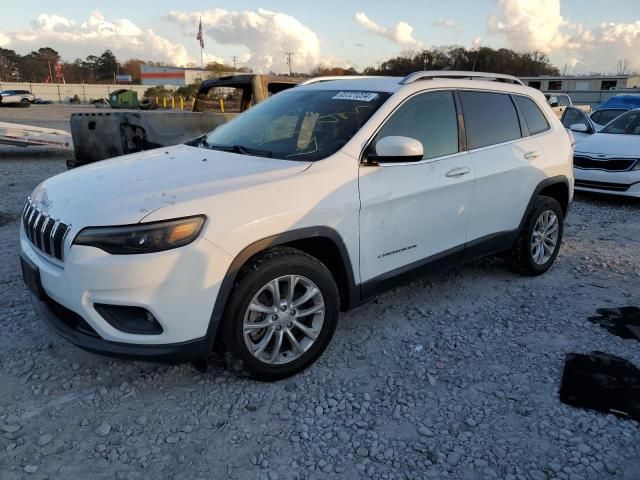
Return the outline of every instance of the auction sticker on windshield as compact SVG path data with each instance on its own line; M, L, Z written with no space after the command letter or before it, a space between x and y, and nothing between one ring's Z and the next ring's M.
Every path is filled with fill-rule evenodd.
M369 102L377 98L379 94L374 92L358 91L343 91L345 92L340 92L333 96L332 99L345 100L349 100Z

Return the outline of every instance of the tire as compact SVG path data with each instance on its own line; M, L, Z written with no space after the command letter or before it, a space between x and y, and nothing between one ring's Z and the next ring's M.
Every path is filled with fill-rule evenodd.
M520 234L516 242L508 254L507 258L510 268L520 274L532 276L539 275L547 271L554 262L557 256L562 242L564 217L561 206L554 198L539 195L535 200L532 207L527 215ZM545 234L541 234L546 222L549 226ZM535 248L536 243L540 248Z
M246 371L252 378L264 381L272 381L292 376L314 363L327 347L335 331L339 312L339 294L334 278L327 268L318 260L297 249L285 247L275 247L257 258L241 271L225 312L225 319L222 327L224 344L234 370ZM274 305L276 296L274 292L276 283L279 291L280 307ZM290 284L294 285L293 295L288 294ZM305 301L304 296L314 295ZM256 324L265 328L255 327Z
M26 98L22 98L20 101L20 103L23 108L27 108L31 106L31 102Z

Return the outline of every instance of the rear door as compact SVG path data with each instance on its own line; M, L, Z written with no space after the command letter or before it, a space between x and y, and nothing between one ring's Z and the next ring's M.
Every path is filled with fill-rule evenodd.
M496 234L511 232L518 228L524 212L541 175L536 169L536 163L543 161L544 152L540 148L535 136L523 139L523 131L515 102L508 93L481 91L459 91L464 117L467 142L473 162L476 178L468 234L468 240L472 245L474 241L485 240Z

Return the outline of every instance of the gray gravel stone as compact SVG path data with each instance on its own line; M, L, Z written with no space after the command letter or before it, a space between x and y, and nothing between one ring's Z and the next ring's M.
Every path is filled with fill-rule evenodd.
M50 434L44 434L39 437L37 441L37 445L41 447L45 446L51 442L53 438L54 437Z
M111 431L111 426L107 421L103 422L96 428L95 433L97 436L102 437L106 437Z

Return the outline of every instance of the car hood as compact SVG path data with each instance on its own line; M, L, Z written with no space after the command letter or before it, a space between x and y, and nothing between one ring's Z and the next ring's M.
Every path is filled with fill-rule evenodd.
M576 144L575 149L575 153L588 154L599 154L608 156L613 155L625 156L640 158L640 135L609 134L605 133L595 133L595 134L585 137Z
M307 162L290 161L251 156L180 145L133 154L99 162L69 171L46 180L35 189L30 197L36 206L52 217L79 228L87 226L120 225L137 223L152 212L164 206L218 195L229 190L241 189L290 176L305 170L311 164Z

